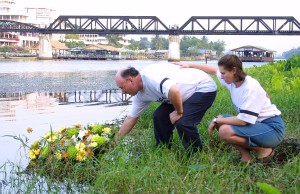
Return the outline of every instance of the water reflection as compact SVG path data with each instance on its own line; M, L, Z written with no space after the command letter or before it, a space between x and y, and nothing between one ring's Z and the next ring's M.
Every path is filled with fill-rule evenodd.
M16 121L18 109L37 112L39 114L44 114L51 113L51 109L55 107L55 106L72 104L76 103L80 103L85 106L97 105L101 104L124 105L128 105L130 102L131 96L126 94L122 94L121 90L117 89L107 89L105 90L84 90L69 92L33 92L29 93L17 92L13 93L7 92L0 92L0 121Z
M114 103L121 102L128 103L131 97L126 94L122 94L121 90L117 89L107 89L105 90L98 90L82 91L66 92L62 92L58 94L58 98L60 103L77 103L75 102L82 103L82 102L87 103L95 102L102 103Z

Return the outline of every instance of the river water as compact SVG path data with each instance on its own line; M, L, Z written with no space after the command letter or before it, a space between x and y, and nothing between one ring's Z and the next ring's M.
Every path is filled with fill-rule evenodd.
M3 171L9 171L9 167L4 170L2 164L10 161L19 164L26 164L29 162L27 155L28 150L22 148L22 143L12 137L18 137L24 140L29 145L40 138L51 129L56 130L61 127L69 127L75 124L80 124L85 125L90 124L110 122L123 118L127 113L130 107L130 96L122 95L116 88L114 81L114 76L117 69L128 66L132 66L138 69L159 61L146 60L102 61L76 60L28 60L0 59L0 167L0 183L3 178ZM244 67L260 66L267 63L243 63ZM217 66L217 61L208 61L209 65ZM204 63L204 61L190 61L187 63ZM26 132L29 127L33 129L32 133Z

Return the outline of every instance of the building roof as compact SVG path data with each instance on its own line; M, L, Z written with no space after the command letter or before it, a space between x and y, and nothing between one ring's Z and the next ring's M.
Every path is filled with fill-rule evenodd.
M272 52L277 52L275 51L261 47L259 46L247 45L245 46L240 47L230 50L233 51L247 51L245 50L257 51Z
M66 46L65 45L65 44L60 42L56 40L52 40L51 43L53 51L54 50L65 50L70 49ZM36 50L39 50L39 43L35 45L30 49Z
M97 44L98 45L89 45L85 47L82 48L82 50L100 50L115 51L120 52L121 50L121 48L117 48L112 46L105 45L101 45Z

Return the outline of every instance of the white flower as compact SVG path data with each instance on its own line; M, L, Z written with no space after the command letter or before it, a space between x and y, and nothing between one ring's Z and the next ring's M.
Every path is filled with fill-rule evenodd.
M88 132L88 130L80 130L78 135L77 138L81 140L83 140L83 138Z
M75 142L73 143L77 143L78 142L76 136L74 135L70 138Z

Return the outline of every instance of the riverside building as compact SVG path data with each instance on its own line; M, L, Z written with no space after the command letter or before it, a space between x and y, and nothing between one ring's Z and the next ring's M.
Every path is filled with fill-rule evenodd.
M14 21L31 24L40 27L44 28L50 25L51 22L55 19L53 15L55 10L48 8L39 8L31 7L19 8L16 4L15 0L0 0L0 20L7 20ZM19 46L25 48L31 48L39 42L39 33L25 33L7 32L4 33L0 33L0 46L8 46L15 47ZM55 35L52 39L61 39L60 35Z

